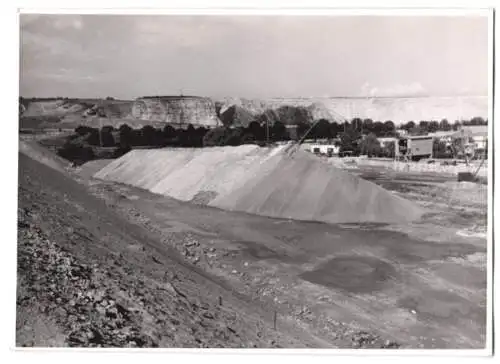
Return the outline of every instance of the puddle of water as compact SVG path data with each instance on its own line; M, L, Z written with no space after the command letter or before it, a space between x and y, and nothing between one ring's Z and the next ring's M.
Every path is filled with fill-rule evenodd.
M322 264L314 270L303 273L299 276L304 280L331 288L344 290L354 293L369 293L380 290L386 287L392 279L397 278L397 273L394 267L390 264L374 257L358 256L346 256L334 258Z
M244 246L243 252L249 255L258 260L277 260L283 262L297 262L300 260L295 257L288 255L284 252L277 252L265 246L265 245L254 242L246 241L240 241L236 243Z

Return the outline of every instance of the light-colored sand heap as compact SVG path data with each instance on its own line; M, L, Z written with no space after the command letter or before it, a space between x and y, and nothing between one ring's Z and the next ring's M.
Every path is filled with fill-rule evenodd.
M326 222L330 223L363 222L404 222L417 219L424 212L413 203L397 196L370 182L334 167L303 151L289 152L284 146L275 148L262 148L255 146L240 146L197 149L169 149L132 151L111 163L95 174L96 178L110 180L135 186L184 201L195 201L200 194L210 197L204 202L209 206L273 217Z

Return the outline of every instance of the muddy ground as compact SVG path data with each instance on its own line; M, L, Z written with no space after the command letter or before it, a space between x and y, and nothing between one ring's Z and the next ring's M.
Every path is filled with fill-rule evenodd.
M369 170L362 176L426 207L429 212L421 221L406 225L345 224L336 225L275 219L225 211L178 201L133 187L95 180L90 177L107 161L97 161L70 172L79 184L67 180L51 187L45 181L54 179L51 169L39 174L40 166L25 157L20 162L20 207L36 213L40 217L27 223L49 232L53 243L89 264L98 264L103 279L97 285L109 286L128 300L120 305L128 310L139 301L143 302L141 315L169 323L165 325L139 317L129 323L142 346L215 346L381 348L484 348L486 333L486 186L459 184L448 178L420 178L403 174L395 175ZM188 301L203 302L212 318L209 324L204 323L207 319L189 303L179 313L178 295L168 296L152 287L173 282L164 272L182 277L178 281ZM223 336L214 338L208 331L218 324L232 328ZM68 328L62 327L58 342L68 346ZM151 282L142 284L143 297L132 296L138 281ZM182 330L182 336L171 332L172 316ZM120 346L124 343L104 340L100 345ZM67 305L51 301L49 296L46 302L65 309ZM97 318L93 325L98 329L101 321ZM45 207L35 201L46 199ZM65 191L69 184L77 191ZM149 322L149 328L142 327L140 323ZM88 237L89 225L94 229ZM46 215L52 218L42 223ZM89 345L88 339L79 345Z

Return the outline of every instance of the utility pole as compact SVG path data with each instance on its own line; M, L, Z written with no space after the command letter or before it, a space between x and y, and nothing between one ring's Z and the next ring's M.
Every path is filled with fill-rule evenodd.
M102 105L102 100L99 100L98 106L97 115L99 119L99 144L101 148L103 147L102 140L102 119L100 115L99 114L100 109Z
M266 119L266 141L268 147L269 144L269 121L267 117Z

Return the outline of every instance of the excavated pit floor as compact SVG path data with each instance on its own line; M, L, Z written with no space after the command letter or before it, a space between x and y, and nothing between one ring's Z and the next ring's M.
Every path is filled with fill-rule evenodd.
M115 207L127 211L132 208L141 216L141 224L175 237L170 242L182 252L187 248L175 242L178 237L185 235L193 236L201 242L202 249L216 249L214 253L196 263L205 269L229 281L235 290L246 292L256 300L276 303L279 317L304 325L327 341L335 343L343 330L367 330L387 339L396 341L409 348L482 348L485 342L486 298L486 239L457 234L473 223L464 221L457 226L455 213L444 210L439 213L447 219L440 225L430 218L410 224L367 223L343 224L331 224L272 218L196 205L151 193L143 189L112 182L93 181L95 194L104 189L126 197L112 202ZM300 307L307 307L310 313L297 316L296 311ZM321 327L332 324L333 328L328 330Z

